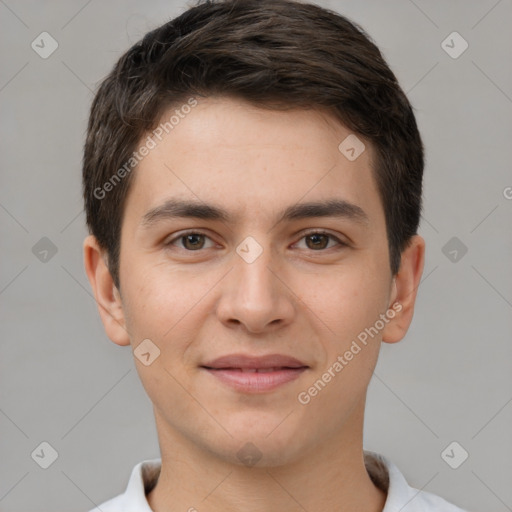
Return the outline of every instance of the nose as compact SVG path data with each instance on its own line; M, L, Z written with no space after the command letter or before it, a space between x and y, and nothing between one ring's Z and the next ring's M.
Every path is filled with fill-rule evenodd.
M221 295L217 307L218 318L229 327L241 325L248 332L255 334L280 329L291 322L295 313L294 296L291 290L286 286L284 277L280 271L278 262L272 259L270 249L266 249L256 260L249 263L237 254L233 255L234 267L222 282Z

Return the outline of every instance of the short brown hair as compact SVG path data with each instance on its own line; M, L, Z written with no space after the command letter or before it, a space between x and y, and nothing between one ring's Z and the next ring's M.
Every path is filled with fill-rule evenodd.
M373 171L385 213L392 275L398 272L401 254L418 228L421 210L422 177L424 164L423 147L411 105L377 47L363 29L339 14L315 5L289 0L218 0L200 2L179 16L147 34L121 57L99 88L92 104L83 161L83 190L88 228L108 255L109 269L115 283L119 289L119 263L121 227L126 196L131 182L131 172L120 173L145 135L157 125L164 112L173 105L183 104L192 96L225 95L245 100L259 107L277 109L306 108L326 108L345 126L371 143L377 153Z

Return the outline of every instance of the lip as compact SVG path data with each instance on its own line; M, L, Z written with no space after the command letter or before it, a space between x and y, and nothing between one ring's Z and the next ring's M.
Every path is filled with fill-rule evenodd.
M250 356L243 354L233 354L218 358L201 366L208 373L222 382L240 392L251 393L262 393L271 391L298 378L309 366L292 357L278 354L272 354L264 356Z
M238 368L239 369L255 369L278 368L297 368L306 367L306 364L293 357L279 354L270 354L262 356L252 356L244 354L229 354L215 359L200 366L216 369Z

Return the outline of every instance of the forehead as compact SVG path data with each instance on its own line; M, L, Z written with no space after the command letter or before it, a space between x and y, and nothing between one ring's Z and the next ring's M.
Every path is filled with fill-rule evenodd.
M230 98L207 98L198 100L197 105L185 114L176 105L162 116L160 127L174 116L172 128L159 139L149 132L156 145L140 162L135 170L126 206L127 214L143 217L150 210L172 197L220 205L233 217L253 216L256 210L261 220L295 203L320 200L335 195L364 209L370 217L383 214L372 170L373 160L373 149L367 142L356 136L332 116L318 110L294 110L280 111L259 108L242 101Z

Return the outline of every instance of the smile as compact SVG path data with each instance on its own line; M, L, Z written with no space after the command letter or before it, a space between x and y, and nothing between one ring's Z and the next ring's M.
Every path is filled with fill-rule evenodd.
M308 367L291 368L283 367L261 368L223 368L219 369L202 367L212 376L237 391L247 393L262 393L272 391L285 384L297 379Z

